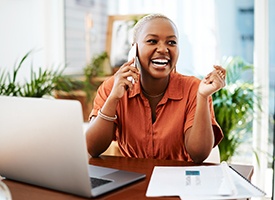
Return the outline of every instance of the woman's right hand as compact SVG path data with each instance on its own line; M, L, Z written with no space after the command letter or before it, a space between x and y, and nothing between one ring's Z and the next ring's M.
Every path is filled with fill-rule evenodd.
M128 62L124 63L114 75L114 83L110 96L111 96L118 99L122 98L124 94L128 89L132 90L134 83L133 85L132 81L127 79L127 77L133 77L135 84L138 80L139 70L135 67L133 66L134 60L134 58Z

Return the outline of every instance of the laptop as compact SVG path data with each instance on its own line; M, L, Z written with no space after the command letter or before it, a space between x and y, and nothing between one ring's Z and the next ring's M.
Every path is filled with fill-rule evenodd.
M9 179L39 186L76 195L86 197L95 197L139 180L145 178L145 174L91 165L88 164L89 157L87 151L84 131L83 130L83 118L81 104L75 100L64 100L37 98L0 96L0 175ZM100 183L98 186L94 184Z

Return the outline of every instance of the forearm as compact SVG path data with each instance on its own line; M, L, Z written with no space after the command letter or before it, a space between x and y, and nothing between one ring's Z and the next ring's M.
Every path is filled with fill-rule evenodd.
M194 161L199 163L200 162L207 158L213 147L214 143L214 135L211 120L210 110L209 106L209 102L208 98L206 98L198 94L197 97L197 104L196 108L194 121L193 125L188 131L188 133L186 133L186 138L185 142L186 148L189 154Z
M94 157L97 157L107 149L111 143L114 137L115 129L115 124L113 121L109 121L100 117L101 116L97 116L92 119L86 133L86 137L87 147L89 154ZM106 101L104 105L101 110L101 112L108 116L115 116L118 100L114 99L113 100L110 96Z

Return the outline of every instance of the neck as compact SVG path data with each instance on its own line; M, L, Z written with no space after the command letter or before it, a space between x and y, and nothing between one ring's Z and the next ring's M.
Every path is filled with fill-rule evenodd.
M142 91L144 95L150 98L158 98L163 96L165 92L165 91L159 94L153 95L151 95L145 92L143 88L142 87Z
M147 79L149 78L143 79L141 77L141 87L143 92L147 97L156 98L161 96L165 93L166 89L168 86L169 80L169 76L162 79Z

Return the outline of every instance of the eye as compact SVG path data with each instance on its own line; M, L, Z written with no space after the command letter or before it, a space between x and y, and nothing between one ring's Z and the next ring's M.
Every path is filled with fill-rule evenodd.
M154 44L158 43L156 42L158 41L154 39L151 39L147 40L147 43Z
M169 41L168 40L168 44L173 46L176 45L177 45L177 41L173 40Z

